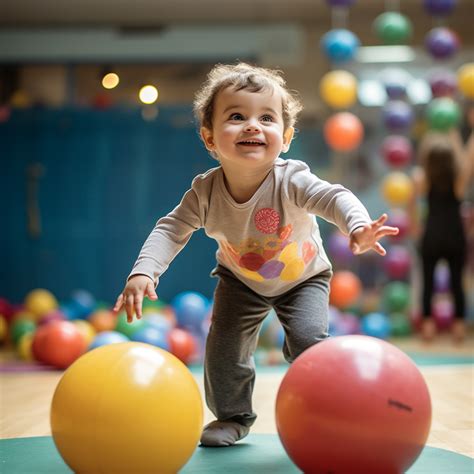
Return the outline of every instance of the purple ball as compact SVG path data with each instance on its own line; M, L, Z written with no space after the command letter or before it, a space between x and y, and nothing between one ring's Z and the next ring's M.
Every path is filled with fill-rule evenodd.
M445 59L454 55L459 48L460 44L458 36L451 30L445 27L438 27L430 30L425 37L425 45L428 51L434 58L441 59Z
M388 249L387 254L384 260L384 264L385 270L389 277L396 280L401 280L405 279L408 275L410 268L410 254L408 250L403 246L399 245L394 245Z
M434 275L434 285L435 291L441 293L450 291L450 272L448 266L439 264L436 267Z
M457 89L457 77L453 72L449 71L436 71L429 76L429 82L431 89L433 97L437 98L441 97L452 96L454 95Z
M331 258L336 262L340 264L347 264L352 260L354 256L352 252L349 247L349 238L345 235L338 231L334 231L331 235L328 242L328 250Z
M333 7L342 6L347 7L351 5L356 1L354 0L326 0L328 4L329 5Z
M389 101L385 106L383 110L383 120L386 128L394 132L400 132L409 128L412 124L414 119L414 115L411 106L406 103L402 101Z
M436 15L446 15L451 13L456 6L457 0L424 0L423 5L425 9L429 14Z
M381 74L381 81L385 88L387 94L390 99L400 99L405 96L407 87L411 79L410 74L404 70L395 67L391 67L383 70Z

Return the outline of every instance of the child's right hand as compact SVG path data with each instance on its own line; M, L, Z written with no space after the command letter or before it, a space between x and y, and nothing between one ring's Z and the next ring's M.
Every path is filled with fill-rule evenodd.
M131 323L133 319L133 315L135 314L139 320L142 316L142 303L145 295L152 300L157 300L158 298L154 287L154 283L148 276L142 275L135 275L129 279L122 293L119 295L113 308L113 312L118 313L123 307L127 314L127 322Z

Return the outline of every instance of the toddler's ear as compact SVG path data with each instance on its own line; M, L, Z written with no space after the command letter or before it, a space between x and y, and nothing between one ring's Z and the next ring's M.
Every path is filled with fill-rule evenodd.
M201 137L208 151L214 151L215 149L212 133L213 132L205 127L201 127L200 132Z
M283 141L282 152L286 153L289 149L291 144L292 138L293 140L295 130L294 127L288 127L284 133L283 136Z

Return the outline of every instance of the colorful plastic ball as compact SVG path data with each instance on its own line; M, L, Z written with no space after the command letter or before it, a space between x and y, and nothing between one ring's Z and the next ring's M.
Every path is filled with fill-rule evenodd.
M403 69L395 67L390 67L383 70L380 75L380 79L385 88L386 92L388 96L391 100L403 99L406 94L407 88L409 84L412 80L412 77L410 73Z
M355 1L356 0L326 0L327 4L333 7L347 7L352 5Z
M401 473L406 471L415 461L421 452L429 435L431 423L431 403L429 391L420 371L407 355L394 346L382 340L360 335L351 335L328 339L309 348L292 363L283 379L278 392L276 403L276 425L282 443L288 455L300 470L307 473L339 473L362 474Z
M208 312L209 303L208 299L198 292L193 292L189 291L180 293L174 297L171 303L175 311L177 323L179 327L192 330L193 329L198 329L206 317Z
M330 304L335 306L340 309L344 309L355 303L359 298L362 287L360 279L353 273L349 271L336 271L331 279L330 288L330 296L329 298Z
M117 315L115 331L124 334L129 340L133 335L134 333L142 328L147 324L144 318L140 319L134 318L131 323L127 323L127 316L125 312L122 312Z
M451 30L445 27L437 27L430 30L425 37L425 47L432 56L437 59L446 59L451 57L458 51L460 44L458 36Z
M444 97L432 100L428 105L426 111L426 115L429 127L432 129L440 131L446 131L458 125L461 119L461 112L457 103L450 98Z
M71 302L75 307L75 313L77 318L84 319L88 317L94 310L96 306L96 301L93 295L89 291L81 289L78 289L73 292L71 296Z
M115 329L117 322L117 318L115 314L111 310L105 309L101 309L99 310L95 310L93 313L89 315L88 320L97 332L109 331Z
M64 313L59 309L56 309L52 311L47 313L41 317L40 317L38 321L38 325L42 325L47 324L54 321L63 321L67 319Z
M347 108L355 103L357 96L357 81L354 75L344 70L335 70L325 74L322 78L320 84L320 93L323 100L332 107L337 108Z
M435 292L448 292L450 289L450 271L448 265L439 262L436 266L434 274L434 288Z
M388 313L405 311L407 309L410 302L410 292L409 287L406 283L402 282L395 281L387 284L383 291L383 306Z
M28 333L32 333L36 330L37 324L33 321L29 319L24 319L18 318L13 321L10 327L10 337L14 345L17 345L20 339L23 335Z
M397 312L390 315L391 335L397 337L404 337L410 335L412 331L411 323L409 319L406 314Z
M340 231L336 230L330 236L328 240L328 252L330 256L332 261L342 265L346 265L354 259L354 255L350 249L349 244L349 237L345 235Z
M64 373L54 393L51 409L51 430L56 447L66 463L74 472L133 473L158 473L169 474L178 472L190 458L197 446L202 429L203 413L202 401L198 386L190 372L182 362L167 352L147 344L129 342L101 347L84 355Z
M382 339L385 339L389 337L391 332L391 326L389 318L385 314L377 312L373 312L375 313L370 313L364 316L361 321L361 332L365 335Z
M408 130L412 126L414 119L413 111L411 106L405 102L398 100L390 100L383 108L383 121L386 128L393 132L400 132Z
M145 325L144 327L135 332L131 338L132 341L146 343L160 348L169 351L169 345L167 335L166 333L155 327L149 325Z
M360 321L358 317L354 314L349 312L341 313L340 317L337 323L337 328L339 335L344 335L357 334L361 331L360 325Z
M78 328L78 329L84 338L87 348L91 343L94 338L95 338L97 333L93 326L87 321L79 319L71 322Z
M129 338L125 335L116 331L106 331L97 334L88 346L88 350L92 350L107 345L120 343L129 341Z
M347 112L339 112L330 117L326 122L324 126L324 137L329 147L337 151L349 151L353 150L359 146L363 138L364 130L362 123L358 117L351 113Z
M33 331L29 333L26 333L22 335L18 342L17 347L17 352L19 356L22 360L30 362L34 361L34 358L32 350L32 346L34 335Z
M32 346L33 353L36 359L41 362L52 366L59 369L67 368L71 364L85 352L86 348L86 343L81 333L74 324L68 321L55 321L46 325L40 326L35 333Z
M25 299L25 309L33 314L38 318L55 309L58 307L58 303L54 295L49 291L45 289L35 289L28 293Z
M179 328L173 328L168 334L169 349L172 354L186 364L193 362L197 355L198 345L195 337L189 332Z
M409 275L410 270L411 266L411 258L410 253L406 247L402 245L392 245L387 251L387 253L384 259L384 268L386 273L391 279L396 280L402 280L406 279Z
M448 15L453 11L456 5L457 0L423 0L423 5L426 11L430 14L436 16Z
M413 147L409 139L400 135L390 135L384 139L381 149L382 157L383 155L385 161L390 167L399 168L403 167L411 163L413 155Z
M407 205L412 195L413 189L413 184L409 177L403 172L394 171L388 174L384 179L382 183L382 194L388 203L393 206L403 206Z
M162 313L156 312L150 312L145 315L145 321L148 326L152 326L159 330L166 335L173 328L173 324L168 317Z
M465 97L470 99L474 99L474 63L466 63L458 69L457 74L458 85L460 90Z
M360 42L356 35L347 29L333 29L323 35L321 39L321 46L324 53L330 61L337 63L343 63L353 59L360 45Z
M438 329L443 330L450 328L454 319L454 306L452 300L448 297L443 295L435 299L432 305L432 315Z
M403 240L408 236L410 229L410 219L406 211L401 209L392 209L389 214L387 222L387 225L399 228L398 235L390 236L390 240L397 242Z
M376 36L385 44L391 45L402 44L406 43L410 38L413 30L411 21L406 16L396 12L386 12L379 15L375 20L373 25Z
M429 84L434 98L445 97L450 97L454 96L457 90L457 77L453 72L446 70L442 71L436 71L431 74L428 79Z

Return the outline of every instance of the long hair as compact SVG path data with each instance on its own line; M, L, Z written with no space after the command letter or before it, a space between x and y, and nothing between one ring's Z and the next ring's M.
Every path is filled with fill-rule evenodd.
M446 136L431 137L423 144L420 156L420 160L425 172L429 189L445 193L454 188L457 170L456 167L455 151Z

